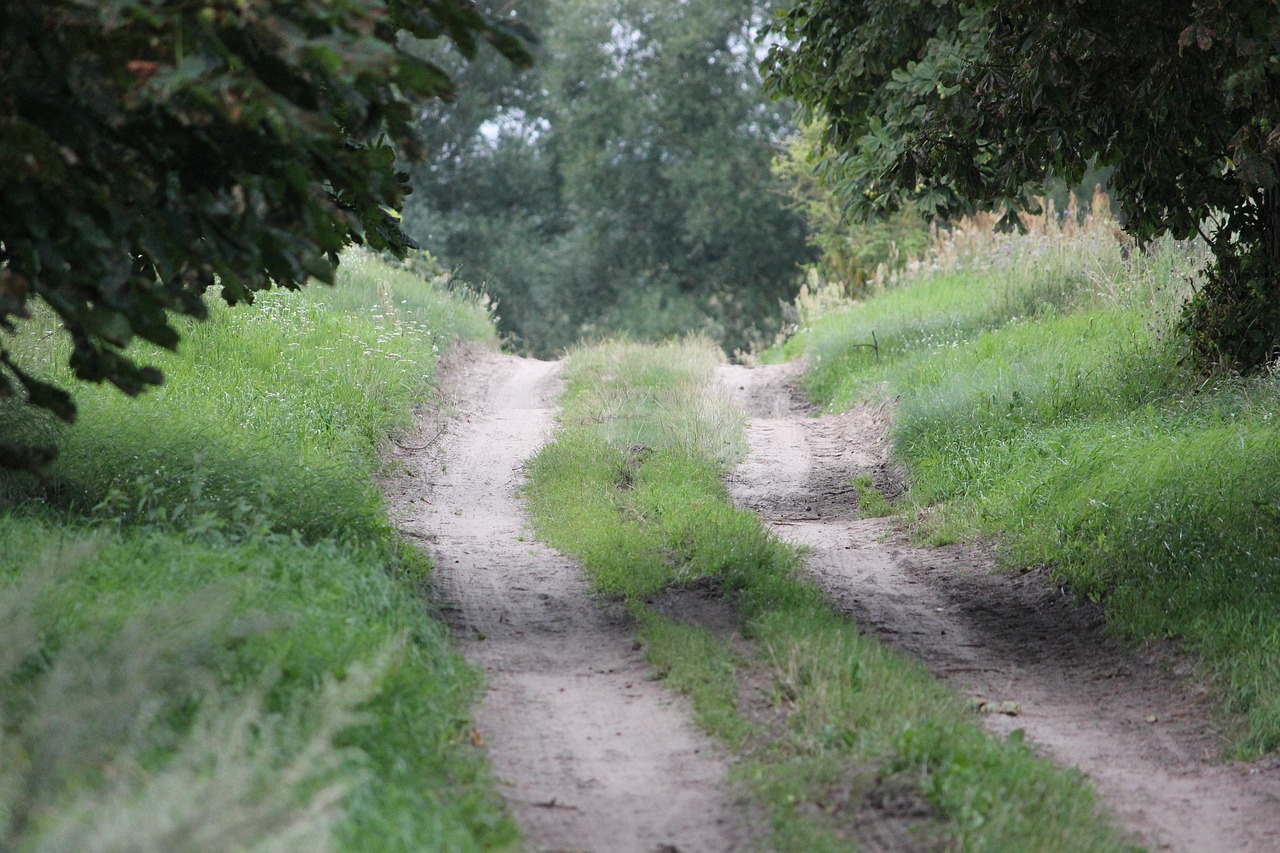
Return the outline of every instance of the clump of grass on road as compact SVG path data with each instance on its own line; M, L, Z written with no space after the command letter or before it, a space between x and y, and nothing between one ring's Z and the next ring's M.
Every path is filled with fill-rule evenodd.
M701 723L740 756L735 772L771 823L776 850L846 851L857 840L857 822L874 801L912 802L917 816L912 843L941 849L1093 851L1126 849L1117 832L1099 818L1093 794L1080 776L1035 758L1018 737L998 741L982 732L972 710L915 664L860 633L800 576L798 554L767 532L755 515L733 508L721 480L743 451L742 418L712 375L718 355L705 343L687 342L650 348L623 342L575 351L564 372L567 385L559 433L530 463L526 494L539 537L581 558L596 587L628 601L653 664L673 687L690 695ZM728 637L707 627L673 622L646 605L646 598L693 584L720 586L742 620L740 637ZM741 678L764 678L771 707L753 712L740 703Z
M1165 242L1131 253L1116 240L1112 226L1100 219L1084 229L1058 229L1043 223L1030 237L971 234L981 251L937 253L881 296L815 313L785 346L786 353L809 355L808 390L830 410L889 394L900 399L893 441L896 460L908 470L909 491L901 505L935 541L998 534L1006 566L1047 565L1080 595L1105 602L1110 626L1130 638L1181 638L1221 690L1237 757L1249 758L1280 749L1280 503L1275 485L1280 479L1280 385L1274 375L1245 379L1197 374L1181 363L1182 344L1174 332L1179 309L1203 259L1198 246ZM873 330L883 343L879 361L848 344ZM1050 271L1057 282L1042 298Z
M494 340L487 308L478 298L355 251L344 258L337 287L263 294L255 306L216 309L208 322L186 326L179 353L143 353L165 370L166 385L133 401L98 386L75 385L81 420L66 429L12 408L2 411L5 429L56 441L62 450L46 481L8 473L0 477L0 846L7 850L310 850L389 851L506 849L517 835L468 736L467 713L480 679L449 647L445 629L429 617L417 593L430 566L394 536L372 476L381 470L379 451L429 392L438 353L458 335ZM62 354L36 331L16 342L44 359L47 378L66 381Z

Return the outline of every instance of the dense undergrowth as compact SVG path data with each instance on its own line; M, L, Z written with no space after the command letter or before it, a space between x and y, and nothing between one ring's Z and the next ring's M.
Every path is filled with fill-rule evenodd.
M831 411L887 395L899 399L893 451L907 472L910 489L900 507L934 540L998 534L1006 566L1046 565L1081 595L1105 602L1111 627L1129 638L1180 637L1221 687L1236 755L1249 758L1280 747L1280 387L1274 375L1249 379L1192 372L1183 362L1187 344L1177 334L1180 304L1197 284L1205 253L1200 246L1161 241L1140 252L1121 240L1099 204L1086 220L1036 218L1025 236L993 234L985 222L968 222L952 235L939 235L933 252L874 297L856 304L807 292L801 302L800 330L773 355L808 357L807 391ZM850 345L872 339L880 343L879 352Z
M448 646L444 629L427 615L417 592L428 566L393 534L374 480L387 437L410 423L411 408L428 395L439 351L459 336L493 340L485 301L357 251L344 257L337 287L263 294L255 306L215 309L210 320L185 327L180 352L149 355L166 375L166 385L133 401L103 387L76 386L81 420L67 429L15 407L0 411L6 432L57 443L61 452L46 481L12 473L0 480L0 851L461 850L509 847L517 836L467 735L466 718L479 678ZM16 342L63 380L56 340L36 332Z
M914 843L922 849L1092 851L1125 849L1114 830L1098 818L1093 795L1080 776L1037 759L1018 737L998 741L983 734L971 709L929 677L923 668L859 633L851 623L834 613L820 592L800 578L798 554L768 533L754 514L733 508L721 480L743 451L742 416L713 378L717 355L707 344L685 343L656 347L614 343L575 351L563 372L567 384L558 434L531 460L526 493L540 538L581 558L596 588L628 601L651 660L670 685L690 695L701 723L741 756L734 772L771 823L773 850L837 851L857 846L859 820L880 803L910 804ZM741 618L741 639L661 616L646 599L693 585L721 589ZM772 701L763 719L740 704L739 678L762 672Z

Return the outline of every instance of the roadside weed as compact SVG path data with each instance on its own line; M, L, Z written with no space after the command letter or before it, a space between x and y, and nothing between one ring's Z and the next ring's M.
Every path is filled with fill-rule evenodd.
M893 514L893 509L890 503L875 486L870 475L861 475L852 482L857 498L858 515L862 518L870 518L883 517Z

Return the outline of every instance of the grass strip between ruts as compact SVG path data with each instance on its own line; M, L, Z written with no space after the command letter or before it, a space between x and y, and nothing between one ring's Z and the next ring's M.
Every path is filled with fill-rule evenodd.
M1018 734L1002 741L984 734L966 703L932 680L921 667L864 636L800 576L797 553L767 533L757 517L732 507L721 479L742 453L742 417L714 381L715 350L692 340L658 347L612 342L574 352L565 370L566 390L558 434L530 463L526 495L540 539L579 557L597 589L627 601L653 664L674 688L690 696L700 723L738 755L734 772L772 828L771 846L783 850L848 850L865 821L885 818L925 849L1094 851L1130 849L1099 815L1093 793L1081 776L1034 757ZM666 619L645 601L695 584L720 588L740 618L737 634ZM768 696L767 708L751 708L740 698L749 678Z

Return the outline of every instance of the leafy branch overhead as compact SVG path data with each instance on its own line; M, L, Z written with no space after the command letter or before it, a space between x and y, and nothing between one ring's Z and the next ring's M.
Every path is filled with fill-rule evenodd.
M840 186L851 209L866 216L913 204L923 214L948 218L983 207L1030 208L1049 174L1075 184L1092 163L1114 167L1111 190L1123 208L1127 229L1143 241L1166 231L1182 238L1205 232L1216 256L1204 291L1188 309L1186 326L1196 351L1209 360L1249 369L1274 359L1280 336L1280 5L1252 0L1160 0L1143 4L1079 0L985 0L971 5L927 0L799 0L772 22L766 84L777 95L791 96L829 120L824 174Z
M0 220L0 326L11 333L39 299L55 311L72 343L70 365L79 379L110 382L130 395L162 381L157 370L136 364L123 350L136 337L172 349L179 339L171 315L204 316L203 294L216 282L228 303L252 301L254 292L276 285L295 289L313 279L331 282L338 252L351 241L397 252L409 245L397 222L408 184L396 161L424 155L413 131L416 100L452 97L451 79L442 69L406 50L412 39L447 39L469 58L486 42L518 64L531 61L518 23L486 17L469 0L210 0L201 3L176 0L8 0L0 8L0 179L7 214ZM25 392L27 401L69 420L75 411L68 395L32 376L5 350L0 358L0 397Z

